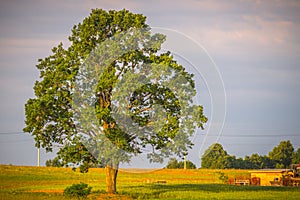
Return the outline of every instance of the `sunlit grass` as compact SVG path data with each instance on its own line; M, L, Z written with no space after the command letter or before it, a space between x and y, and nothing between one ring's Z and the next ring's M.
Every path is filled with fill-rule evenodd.
M173 170L167 169L152 171L145 171L145 173L134 173L120 170L117 181L118 195L109 196L105 194L105 173L104 169L92 169L86 174L82 174L69 168L26 167L0 165L0 199L35 199L33 200L46 199L53 200L58 199L63 200L68 198L64 197L62 193L65 188L75 183L83 182L88 184L93 187L92 194L88 199L185 199L299 199L300 193L300 188L280 187L237 186L223 184L219 178L221 172L230 178L239 177L245 177L249 176L248 170L206 170L202 169L194 170Z

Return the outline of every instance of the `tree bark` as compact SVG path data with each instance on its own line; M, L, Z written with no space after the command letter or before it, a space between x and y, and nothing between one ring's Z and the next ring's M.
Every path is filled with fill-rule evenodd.
M116 182L118 171L118 167L113 167L108 164L106 166L106 192L109 194L115 194L117 192L116 187Z

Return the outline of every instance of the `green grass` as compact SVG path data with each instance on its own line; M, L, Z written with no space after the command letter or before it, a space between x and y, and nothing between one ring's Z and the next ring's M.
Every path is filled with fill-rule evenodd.
M132 187L128 193L128 194L138 199L203 199L281 199L285 198L290 199L299 199L300 192L298 188L269 187L242 186L238 186L219 184L172 184L168 185L160 185L144 186Z
M0 165L0 200L13 199L38 200L42 199L57 200L66 200L69 198L64 197L62 193L65 188L73 184L83 182L88 184L93 187L92 194L88 199L184 199L277 199L299 199L300 193L300 188L280 187L237 186L222 184L219 178L221 171L230 178L239 177L249 177L247 170L166 170L162 170L140 173L133 173L120 171L117 180L118 195L111 196L105 194L105 171L102 169L90 169L89 173L85 174L75 172L68 168L27 167ZM164 181L167 183L161 184L155 183L158 181Z

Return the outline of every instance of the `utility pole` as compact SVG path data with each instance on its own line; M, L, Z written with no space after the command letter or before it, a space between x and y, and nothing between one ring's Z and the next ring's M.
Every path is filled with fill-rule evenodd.
M186 156L187 154L186 149L185 147L184 156L184 170L186 170Z
M186 155L184 155L184 170L186 170Z
M38 148L38 159L37 162L39 168L40 166L40 148Z

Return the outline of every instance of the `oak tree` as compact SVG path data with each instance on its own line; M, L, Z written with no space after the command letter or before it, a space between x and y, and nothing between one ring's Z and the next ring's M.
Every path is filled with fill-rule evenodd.
M37 147L42 147L51 152L55 145L59 145L58 157L65 166L80 167L81 172L86 172L90 166L101 165L106 167L106 189L108 193L115 193L117 176L119 164L123 162L129 162L132 156L146 151L151 162L159 162L173 154L180 156L193 145L189 138L194 132L197 127L202 128L207 119L204 115L202 106L193 104L193 98L196 93L193 75L187 72L184 67L177 63L170 52L159 51L166 38L163 34L152 34L150 28L146 23L146 17L140 14L134 14L126 10L108 12L100 9L93 9L90 15L72 29L72 33L69 38L70 44L69 48L64 48L62 43L52 49L52 54L44 59L40 59L37 68L40 72L40 79L34 85L35 98L29 99L25 105L26 123L25 132L29 132L34 137Z

